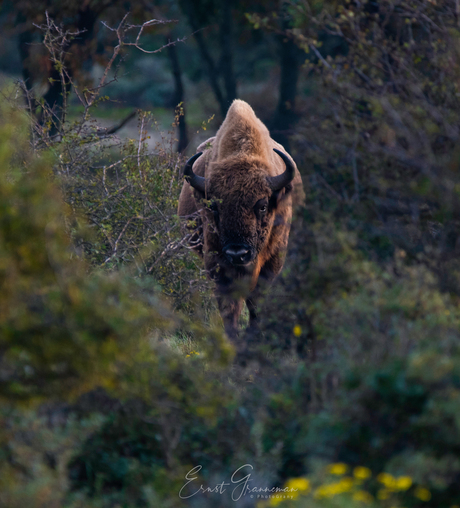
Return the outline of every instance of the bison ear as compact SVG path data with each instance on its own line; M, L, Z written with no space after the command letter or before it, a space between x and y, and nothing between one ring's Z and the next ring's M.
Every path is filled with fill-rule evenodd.
M278 207L279 203L283 201L289 195L293 188L292 183L289 183L284 187L279 190L272 192L269 203L271 209L275 209Z

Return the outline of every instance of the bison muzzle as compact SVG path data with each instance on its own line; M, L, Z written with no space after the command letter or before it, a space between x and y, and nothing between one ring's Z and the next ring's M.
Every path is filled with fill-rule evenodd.
M197 153L187 161L184 170L185 181L180 195L178 213L183 218L194 219L196 231L192 240L193 248L203 257L207 273L215 281L217 301L227 335L234 340L238 337L238 320L245 301L248 307L251 327L255 327L257 318L257 303L262 287L273 280L280 272L284 264L292 214L293 203L299 203L303 198L302 180L295 163L280 144L276 143L270 136L269 131L246 102L236 99L229 109L226 117L216 135L200 145Z

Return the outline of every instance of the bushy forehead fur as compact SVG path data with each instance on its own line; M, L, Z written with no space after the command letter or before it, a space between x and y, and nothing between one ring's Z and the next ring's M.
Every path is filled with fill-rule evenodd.
M237 154L241 157L258 158L268 162L271 158L270 137L269 131L263 123L258 119L250 106L242 100L235 100L229 109L226 117L216 135L215 144L215 160L223 161Z
M271 191L267 181L267 166L263 159L256 157L248 158L232 157L223 161L210 163L207 173L209 194L208 198L215 198L221 200L230 206L235 206L240 205L248 207L252 207L258 200L271 195Z

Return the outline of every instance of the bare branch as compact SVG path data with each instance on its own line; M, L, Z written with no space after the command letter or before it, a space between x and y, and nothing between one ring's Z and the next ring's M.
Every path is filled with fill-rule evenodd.
M318 58L328 69L332 69L331 65L327 62L325 58L323 57L314 44L310 44L309 46Z
M101 23L109 30L117 34L118 44L115 49L116 53L115 58L122 46L132 46L144 53L149 54L153 54L161 52L164 49L179 42L184 42L186 38L178 39L175 41L171 41L157 49L153 50L147 50L141 47L140 43L140 39L145 29L149 27L161 24L177 23L177 20L164 20L152 19L143 23L142 25L134 25L126 24L127 17L130 15L127 13L122 20L117 28L110 27L105 21ZM138 30L136 37L134 42L126 42L125 40L127 33L132 30Z
M98 131L98 135L101 136L106 136L114 134L125 126L130 120L136 116L137 111L135 110L134 110L120 122L112 127L99 130Z

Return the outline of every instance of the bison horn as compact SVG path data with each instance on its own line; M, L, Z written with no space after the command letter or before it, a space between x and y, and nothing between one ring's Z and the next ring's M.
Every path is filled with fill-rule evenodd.
M280 175L273 177L267 177L268 184L273 191L277 191L288 185L294 178L295 174L295 167L289 157L284 153L277 149L273 149L283 160L287 169Z
M192 168L195 161L197 159L202 155L201 151L190 158L187 162L184 168L184 175L187 180L191 186L199 191L204 194L205 192L205 178L197 175L193 172Z

